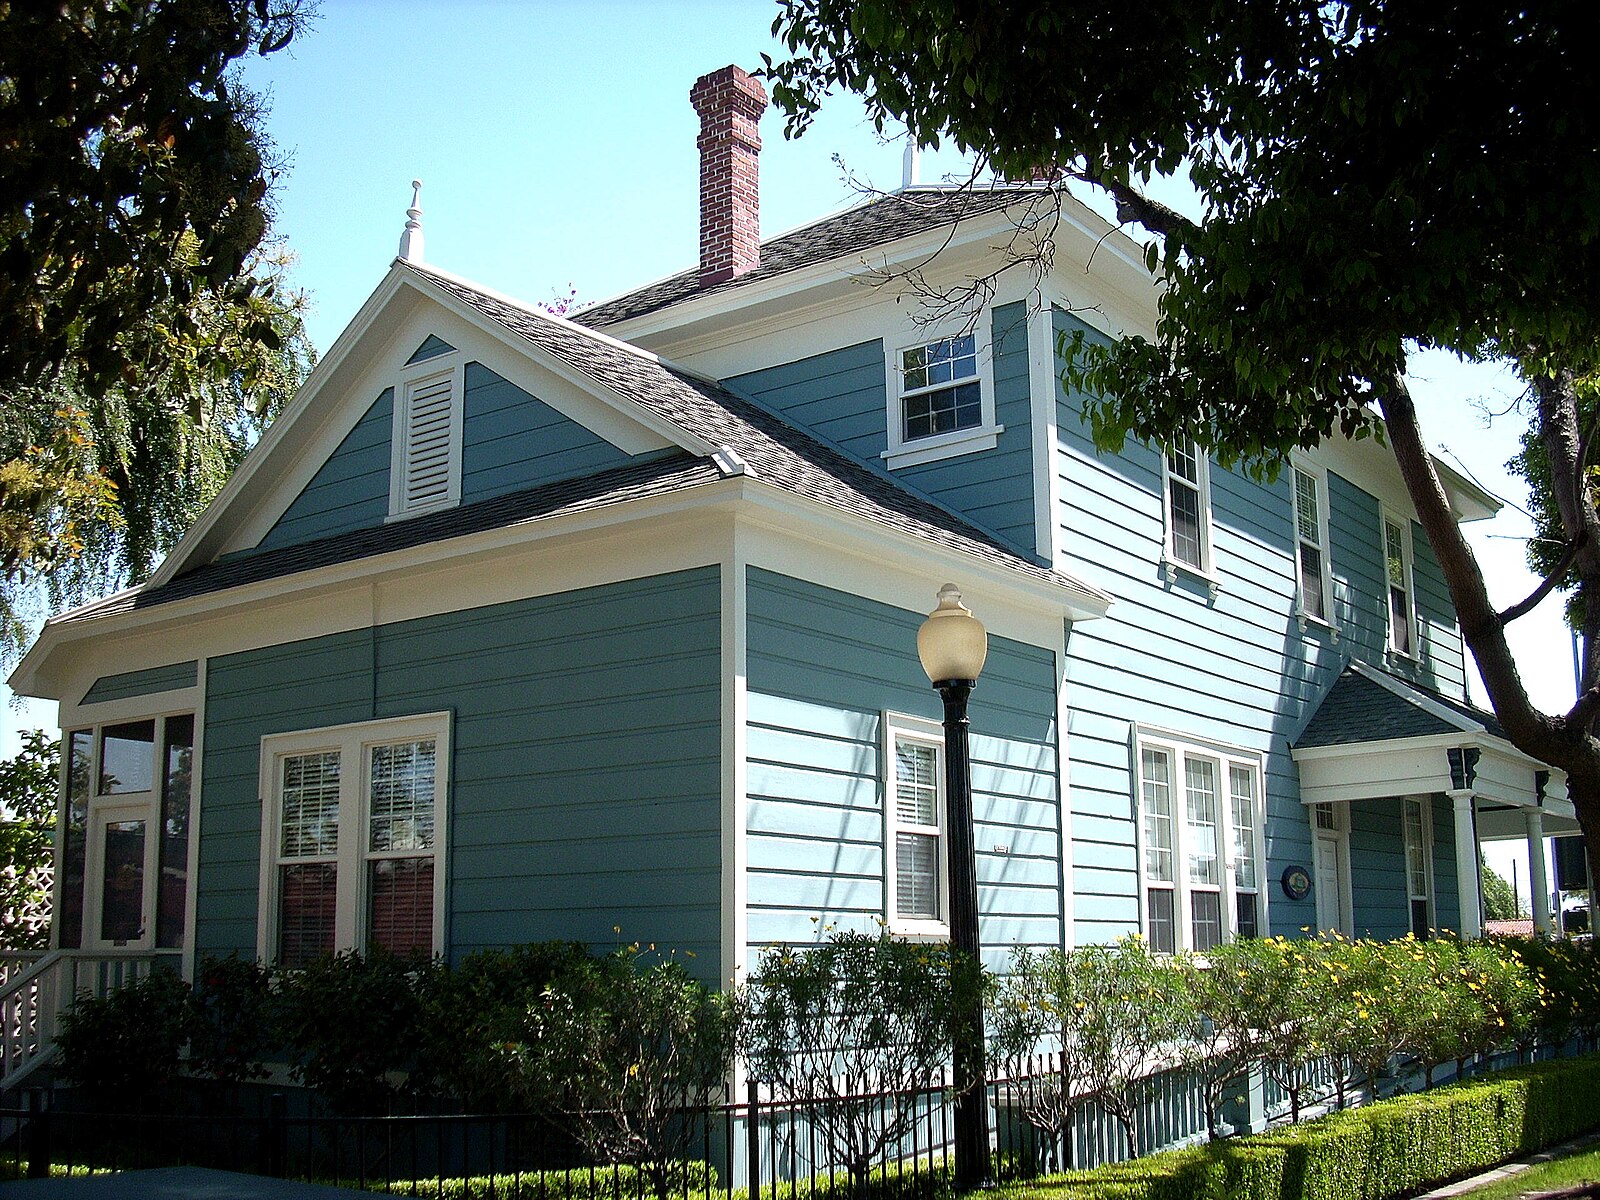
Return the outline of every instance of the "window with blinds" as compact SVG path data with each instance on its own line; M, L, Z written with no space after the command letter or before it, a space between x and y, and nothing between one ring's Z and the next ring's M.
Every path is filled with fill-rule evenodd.
M891 927L902 932L936 932L946 923L943 870L944 854L942 827L944 805L943 786L942 740L932 723L915 722L914 728L905 724L911 719L889 716L886 754L890 764L886 785L886 890Z
M448 714L433 714L269 737L263 741L263 770L272 780L264 837L270 836L270 872L263 873L262 927L257 934L260 955L288 967L302 966L332 951L382 949L401 956L440 951L439 886Z
M435 357L419 365L426 370L403 377L396 394L391 496L391 516L401 516L435 509L459 501L460 490L463 390L463 372L459 363Z

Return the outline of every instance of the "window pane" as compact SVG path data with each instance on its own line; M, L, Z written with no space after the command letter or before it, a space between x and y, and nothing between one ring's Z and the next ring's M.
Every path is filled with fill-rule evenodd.
M1174 892L1169 889L1149 889L1147 896L1148 939L1152 950L1159 953L1174 953L1176 948L1174 913Z
M1339 827L1337 813L1332 803L1319 803L1314 806L1316 828L1320 830L1337 831Z
M1402 528L1396 523L1385 520L1385 545L1387 578L1390 585L1403 589L1405 585L1404 556L1404 542Z
M1255 892L1237 892L1235 896L1236 912L1236 936L1240 938L1259 937L1258 898Z
M1409 798L1404 801L1405 839L1409 895L1415 898L1426 898L1428 893L1426 863L1426 840L1421 801Z
M106 941L121 943L141 939L144 931L144 901L146 824L144 820L106 822L102 888L101 937Z
M1146 749L1142 753L1144 835L1147 879L1171 883L1174 879L1171 781L1169 756L1164 752Z
M940 918L938 891L939 873L937 836L901 831L896 835L896 908L900 917L935 919Z
M281 856L287 858L331 856L337 852L339 815L340 753L335 751L285 757L283 761L283 774L281 820Z
M91 783L93 734L90 729L71 732L68 742L68 768L62 860L61 912L58 917L59 943L63 948L79 948L82 940L88 799Z
M1256 793L1254 772L1244 767L1230 766L1231 811L1233 834L1234 881L1237 888L1252 889L1257 886L1255 852L1255 823Z
M427 740L371 747L370 764L370 851L406 851L431 849L434 841L435 774L435 742Z
M157 946L166 948L181 947L185 925L194 719L191 713L167 718L165 725L165 765L162 793L160 871L157 919Z
M432 857L375 860L369 864L369 946L380 947L396 955L431 954L433 946L434 861Z
M1321 550L1311 545L1302 542L1299 550L1301 567L1302 591L1301 604L1306 614L1320 620L1326 620L1325 584L1323 576Z
M928 826L937 826L937 794L939 763L938 750L935 746L896 740L896 819L903 823Z
M1321 544L1316 478L1296 468L1295 473L1295 502L1298 534L1301 540L1316 545Z
M1389 590L1390 596L1390 623L1391 647L1402 653L1411 653L1411 638L1409 618L1409 606L1404 589L1392 586Z
M1417 898L1410 901L1411 931L1418 940L1426 940L1430 935L1431 931L1428 910L1428 903L1426 899Z
M283 865L280 869L279 963L289 968L303 966L334 950L335 918L337 903L337 866L331 863Z
M1185 773L1187 812L1189 878L1191 883L1215 885L1220 883L1219 860L1219 835L1220 829L1215 764L1208 759L1185 759Z
M1192 911L1192 950L1202 952L1220 944L1223 939L1221 915L1221 897L1219 893L1207 891L1191 892L1190 899Z
M1197 568L1203 566L1203 551L1201 533L1199 491L1174 479L1170 485L1170 521L1172 532L1172 553L1178 561Z
M1167 451L1168 470L1174 475L1192 484L1198 484L1198 456L1196 444L1191 439L1186 439Z
M905 439L909 440L979 426L982 418L980 385L973 381L909 397L904 400Z
M155 722L151 720L142 721L104 727L101 739L101 765L100 794L119 794L151 791L154 785L155 751Z

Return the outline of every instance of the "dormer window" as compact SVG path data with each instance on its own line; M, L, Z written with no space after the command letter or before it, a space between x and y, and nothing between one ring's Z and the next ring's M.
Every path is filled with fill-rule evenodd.
M900 348L892 356L890 366L892 406L890 416L889 447L884 456L890 467L908 466L993 447L1001 430L993 421L993 401L984 380L981 363L989 347L976 330Z
M390 519L431 511L457 503L460 499L463 408L463 367L457 353L433 356L406 366L395 392Z

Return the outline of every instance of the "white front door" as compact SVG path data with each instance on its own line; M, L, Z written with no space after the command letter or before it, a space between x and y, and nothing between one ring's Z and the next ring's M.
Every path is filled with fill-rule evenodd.
M1315 889L1318 929L1324 931L1337 931L1351 935L1346 918L1350 908L1345 879L1343 838L1340 834L1319 832L1315 838Z

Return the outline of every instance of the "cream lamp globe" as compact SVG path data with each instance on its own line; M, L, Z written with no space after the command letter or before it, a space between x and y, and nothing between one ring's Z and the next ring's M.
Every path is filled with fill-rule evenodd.
M976 680L984 665L987 653L987 637L985 627L961 601L961 591L953 584L947 583L938 592L938 606L920 627L917 638L919 657L930 682L937 684L952 680Z

